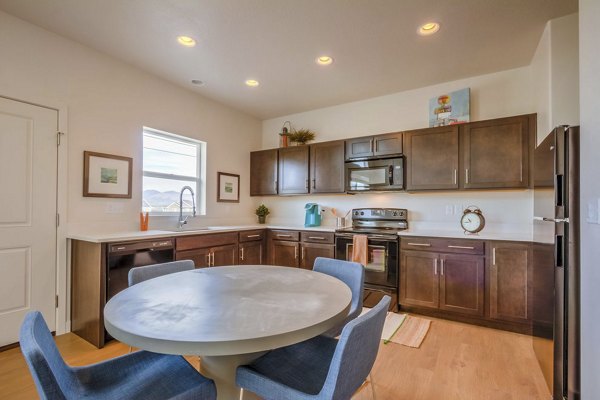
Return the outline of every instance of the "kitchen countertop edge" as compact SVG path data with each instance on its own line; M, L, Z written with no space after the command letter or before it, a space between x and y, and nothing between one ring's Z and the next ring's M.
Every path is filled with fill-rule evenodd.
M285 225L245 225L241 226L221 227L215 227L208 229L181 231L156 230L109 233L70 232L67 236L68 239L85 241L95 243L107 243L127 241L159 239L163 238L196 235L235 232L262 229L291 230L308 231L335 232L338 228L331 226L309 227ZM532 238L528 235L521 233L482 232L476 235L467 235L461 232L438 230L420 230L410 231L398 232L399 237L422 237L445 238L473 240L489 240L510 241L531 242Z

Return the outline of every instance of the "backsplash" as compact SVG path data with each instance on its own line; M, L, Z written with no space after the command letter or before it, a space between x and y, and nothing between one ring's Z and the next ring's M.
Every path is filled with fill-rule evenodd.
M257 203L263 202L272 212L267 218L267 224L302 225L304 221L304 203L315 202L324 208L322 226L334 226L336 221L330 210L333 207L344 214L353 208L370 207L383 207L406 208L408 212L409 230L427 230L462 231L459 221L466 206L475 205L481 209L486 219L484 231L498 233L519 233L530 236L532 232L533 199L531 190L508 190L504 191L470 191L419 193L376 193L352 195L317 195L278 197L262 197ZM351 219L349 214L345 222L350 225Z

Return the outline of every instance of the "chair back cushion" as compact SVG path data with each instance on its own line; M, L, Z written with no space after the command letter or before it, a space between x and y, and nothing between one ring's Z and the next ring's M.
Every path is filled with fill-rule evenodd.
M40 312L35 311L27 314L21 327L20 332L20 347L34 379L39 394L42 399L59 400L68 398L66 392L70 391L76 383L75 377L72 371L64 362L58 350L50 332Z
M380 302L368 312L351 321L344 327L333 357L325 384L320 394L320 398L339 400L349 399L364 382L371 370L376 358L381 340L381 336L385 319L390 303L390 296L384 296Z
M194 262L191 260L183 260L177 261L150 265L132 268L129 272L128 277L128 284L131 286L146 280L169 274L183 271L192 270L195 268Z
M316 257L313 270L319 272L335 277L347 284L352 292L351 308L348 317L349 320L357 317L362 311L363 301L364 271L364 267L359 263L321 257Z

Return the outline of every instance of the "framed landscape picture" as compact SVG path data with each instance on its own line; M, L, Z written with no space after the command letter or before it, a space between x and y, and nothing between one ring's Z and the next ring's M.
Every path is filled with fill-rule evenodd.
M466 88L456 91L442 94L429 100L429 126L432 127L442 126L465 123L470 121L470 88Z
M240 175L218 172L218 185L217 202L234 202L239 203L240 179Z
M131 198L132 198L132 158L94 152L84 151L83 197Z

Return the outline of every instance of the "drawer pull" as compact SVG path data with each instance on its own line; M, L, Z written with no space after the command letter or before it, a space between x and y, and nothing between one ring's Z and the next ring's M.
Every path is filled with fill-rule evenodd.
M291 238L292 236L293 235L285 234L287 235L281 234L277 234L277 237L287 238Z
M427 243L406 243L409 245L414 246L431 247L431 244Z
M309 236L308 239L320 240L324 240L326 239L325 237L315 236Z
M259 237L262 235L258 234L254 234L252 235L248 235L245 237L250 238Z
M451 245L446 246L449 248L459 249L463 249L474 250L475 248L471 246L465 246Z

